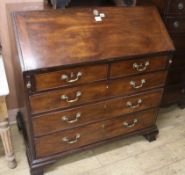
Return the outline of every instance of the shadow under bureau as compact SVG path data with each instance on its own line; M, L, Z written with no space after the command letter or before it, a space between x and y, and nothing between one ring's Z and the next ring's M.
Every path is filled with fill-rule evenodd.
M157 11L155 7L111 8L98 8L95 10L91 8L40 11L20 12L14 13L13 19L19 57L17 60L21 69L16 72L17 82L17 92L19 95L21 110L17 116L19 128L23 130L27 147L27 153L32 175L42 175L44 167L56 161L57 159L75 152L87 149L125 137L139 134L145 136L147 140L151 141L155 140L158 133L156 122L157 114L163 92L167 74L170 64L174 47Z

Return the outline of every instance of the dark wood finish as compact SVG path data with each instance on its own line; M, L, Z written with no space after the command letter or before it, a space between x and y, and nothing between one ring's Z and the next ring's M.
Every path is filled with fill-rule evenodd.
M175 14L179 14L180 15L185 13L185 0L171 0L167 5L166 3L167 10L167 14L171 15L173 14L177 15Z
M137 0L93 0L89 1L85 0L48 0L51 5L54 9L61 9L70 7L74 7L81 6L79 7L86 6L97 6L95 7L100 6L115 6L113 5L122 6L133 6L135 5Z
M136 59L127 61L119 61L112 64L111 67L110 76L113 77L122 77L136 74L141 73L156 71L163 70L167 67L169 59L167 57L163 56L164 57L155 57L151 58L149 57L140 59ZM140 67L134 67L134 65L138 66Z
M31 175L43 175L44 172L43 168L39 167L40 168L35 168L30 171Z
M183 104L185 103L185 99L183 94L182 93L183 89L185 89L185 80L183 77L184 73L185 61L185 56L184 58L185 52L185 0L149 0L151 1L145 0L138 0L138 5L149 5L153 4L156 5L159 10L164 21L170 34L176 49L174 56L173 62L170 68L170 72L168 76L168 83L166 87L165 88L163 100L161 105L163 106L176 103L177 104ZM184 106L185 105L180 105L180 107Z
M119 117L115 119L103 121L77 128L66 131L61 132L50 135L45 136L35 139L36 149L36 157L38 158L55 154L69 150L102 140L109 138L110 138L124 134L141 129L146 128L154 124L156 120L156 116L155 109L153 109L148 111L137 113L139 114L132 114L127 116L121 117ZM133 125L133 127L127 127L123 126L124 122L127 122L128 124ZM76 142L71 144L62 140L65 137L69 139L69 142ZM136 118L139 121L134 125L133 123L133 122ZM80 133L80 138L76 140L76 136ZM52 148L54 147L55 149Z
M56 71L48 73L43 73L37 74L34 76L35 82L35 89L36 91L40 91L50 89L57 87L61 87L75 85L92 82L100 80L106 80L107 78L107 67L109 67L105 64L101 65L87 66L86 67L82 66L83 67L78 67L66 69L60 71ZM67 78L66 79L62 79L62 76L67 76Z
M149 142L155 141L159 132L158 130L154 130L153 132L147 133L143 135Z
M184 69L185 63L185 53L181 52L183 53L179 53L177 51L174 55L172 65L171 64L172 68L177 69L182 69L180 70Z
M142 7L133 8L130 14L130 8L122 8L97 8L100 12L105 13L106 16L101 23L95 21L93 13L93 9L89 9L85 8L81 10L83 14L79 13L79 9L71 9L60 11L49 11L42 12L38 11L25 13L23 12L17 13L15 21L17 26L24 26L17 29L18 37L22 53L23 60L22 61L22 69L25 71L50 68L75 64L80 64L89 62L97 62L111 60L114 58L120 58L142 55L146 53L158 53L172 50L173 45L155 8L150 7L146 8ZM131 19L137 15L137 22L133 23ZM49 16L54 16L54 18L50 18L50 20L45 20ZM128 20L121 20L120 16L124 18ZM58 40L59 36L63 36L61 40ZM51 49L55 49L55 52L51 53ZM145 18L144 15L150 16L150 18ZM56 20L61 22L59 23L55 23ZM24 48L28 45L32 46L26 48ZM45 41L47 37L49 42ZM150 26L150 30L148 30L148 26ZM42 27L42 32L39 31ZM86 42L90 40L92 42ZM138 33L138 28L140 29Z
M166 78L166 72L162 71L159 72L135 76L127 78L121 79L113 80L110 82L106 82L98 83L76 87L52 91L45 93L37 94L30 96L30 104L32 113L35 114L43 112L50 111L56 109L61 109L74 106L83 104L88 102L92 102L97 100L101 100L109 98L116 96L132 94L132 93L139 92L144 90L158 87L162 87L164 85ZM78 99L77 101L70 103L60 98L64 95L69 96L69 100ZM136 84L136 86L140 86L142 85L143 86L137 89L136 89L129 83L133 80ZM81 96L77 97L77 92L81 92ZM142 84L142 80L144 80L147 82Z
M130 113L147 109L152 108L159 106L162 93L162 90L159 90L155 91L144 93L139 94L128 97L119 97L115 99L107 100L103 102L99 102L91 105L85 105L81 107L74 108L66 110L38 116L33 118L33 128L34 134L35 136L39 136L66 129L70 129L71 128L76 127L96 121L103 120L123 115ZM127 106L127 102L131 102L136 107L134 108ZM69 121L62 120L65 115L69 118ZM76 116L79 112L81 114L79 118L76 118ZM141 104L138 105L138 101L141 99L142 100ZM70 121L75 121L71 123Z
M174 45L176 46L177 52L184 52L185 48L185 35L173 34L171 34L171 35L173 39Z
M172 17L170 16L168 17L167 17L166 21L166 25L169 32L172 33L184 33L185 29L185 16L180 17L172 16Z
M185 82L185 70L183 69L182 71L179 67L179 69L174 69L170 70L168 76L167 80L166 85L170 85L179 84L182 82Z
M172 104L183 101L185 98L185 88L184 88L185 86L182 84L174 84L176 85L172 84L174 85L168 86L166 87L164 91L164 94L162 100L161 106L169 106L167 105Z
M25 138L27 146L27 153L32 175L42 175L44 167L55 162L58 158L122 138L128 137L134 135L143 135L150 141L154 139L158 131L155 123L158 109L170 62L171 55L174 50L173 45L156 9L152 7L122 8L98 8L96 9L107 16L100 22L96 22L93 13L93 9L88 8L57 11L27 12L21 12L15 13L13 18L19 56L20 68L19 73L22 78L20 82L22 96L19 97L22 105L22 114L18 118L24 126ZM76 73L80 69L83 73L79 80L72 84L61 83L60 78L64 70L66 74ZM132 63L136 61L138 62L147 59L151 60L150 69L145 72L140 72L134 73ZM115 67L119 60L122 65L129 64L118 71ZM78 123L73 123L70 125L65 121L74 121L77 119ZM65 118L61 125L59 121L65 114ZM79 110L82 113L80 117L76 115ZM152 30L147 30L149 25ZM116 76L112 76L113 71ZM143 68L142 64L139 68Z

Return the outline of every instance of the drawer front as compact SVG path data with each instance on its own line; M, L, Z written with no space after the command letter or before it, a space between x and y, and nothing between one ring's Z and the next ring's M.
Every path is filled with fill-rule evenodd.
M46 136L45 136L35 139L36 155L37 158L40 158L51 155L67 151L84 146L90 144L103 140L114 137L129 133L152 126L155 123L156 119L156 111L157 110L153 109L152 110L144 111L145 112L136 113L126 116L100 122L69 130L62 132L60 132Z
M177 53L177 51L174 55L171 67L172 69L176 69L181 68L179 69L184 69L185 61L185 53Z
M175 86L170 86L165 88L164 91L163 97L162 99L161 106L163 106L167 105L171 103L173 103L185 98L185 85L184 87L181 85L177 85Z
M157 70L161 70L165 69L168 63L168 57L166 56L158 56L160 57L146 58L140 59L136 59L125 61L119 61L111 64L111 72L110 74L111 78L118 77L122 77L135 74L146 72L157 71Z
M185 13L185 0L171 0L171 1L168 8L168 13L167 11L168 14L172 14L181 13L179 14Z
M185 32L185 17L178 18L174 17L168 17L166 23L167 28L169 32L180 33Z
M185 48L185 35L179 35L171 34L172 39L174 43L176 50L179 51L184 52Z
M185 70L183 69L173 69L175 70L170 70L168 74L167 80L166 84L168 85L179 84L185 83Z
M100 80L104 80L107 79L107 65L105 64L101 65L89 66L82 67L84 66L79 67L64 69L60 71L51 72L47 73L43 73L34 75L35 86L35 90L37 91L41 91L58 87L62 87L67 86L80 84L92 82Z
M157 107L160 103L161 98L163 90L159 89L151 92L145 93L143 93L136 95L128 97L122 97L111 100L108 100L94 104L90 105L86 105L82 107L67 110L53 113L32 118L33 124L34 135L39 136L62 130L71 128L90 123L90 122L107 119L138 111L150 108Z
M114 80L109 82L99 83L95 83L95 84L77 87L64 89L45 93L38 94L31 96L30 97L30 104L32 113L34 114L42 112L49 111L55 109L60 109L68 107L72 107L78 105L85 104L85 103L108 98L115 96L125 95L139 92L151 88L163 86L165 82L167 72L161 71L159 72L153 73L126 78Z

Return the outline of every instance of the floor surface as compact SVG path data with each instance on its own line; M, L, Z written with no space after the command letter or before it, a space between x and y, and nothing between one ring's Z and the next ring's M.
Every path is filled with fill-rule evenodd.
M45 175L185 175L185 110L181 110L175 106L171 106L173 107L161 109L158 119L157 123L160 131L159 135L156 141L150 143L141 136L134 137L127 139L119 141L103 146L81 153L72 155L65 158L59 161L45 170ZM12 170L7 167L6 162L4 158L4 154L2 144L0 141L0 175L29 175L29 169L27 161L25 154L25 149L23 140L21 135L18 131L16 125L13 125L11 128L13 141L16 157L18 164L17 168Z

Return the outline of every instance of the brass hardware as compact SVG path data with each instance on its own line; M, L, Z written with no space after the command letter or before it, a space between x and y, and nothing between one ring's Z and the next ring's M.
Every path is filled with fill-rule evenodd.
M73 103L78 101L80 96L83 94L79 91L78 92L77 90L75 99L69 100L69 97L67 95L63 95L61 96L61 100L64 100L69 103Z
M184 4L181 2L179 3L178 4L178 9L181 10L184 8Z
M135 89L137 89L142 88L145 83L146 83L146 80L144 79L141 80L141 85L136 86L136 82L134 81L130 81L130 85Z
M82 76L82 72L78 72L76 75L76 78L74 79L70 79L68 75L64 74L61 76L61 80L64 80L68 83L73 83L79 80ZM72 78L74 75L74 73L72 72L70 77Z
M173 24L174 27L177 28L179 27L179 22L177 21L176 20Z
M81 113L77 113L75 117L75 119L71 120L70 121L70 117L66 116L63 116L62 119L63 121L67 121L66 122L71 124L77 122L80 117L81 117Z
M80 138L80 134L76 134L75 139L73 140L68 139L70 138L65 137L61 140L63 140L63 142L67 142L69 144L73 144L77 142Z
M109 86L109 85L107 85L106 87L108 90Z
M29 90L31 87L31 82L29 80L26 85L26 86Z
M146 61L143 65L143 63L138 64L136 63L133 64L133 69L139 72L141 72L145 71L150 64L149 61Z
M142 103L143 102L142 99L138 99L137 104L135 105L131 104L133 103L129 101L126 103L126 106L131 108L134 109L139 107Z
M173 62L171 58L169 61L169 64L172 64Z
M128 122L123 122L123 126L126 128L131 128L135 126L138 122L138 118L137 120L136 117L130 125Z
M93 11L94 18L96 22L100 22L104 19L102 18L105 18L105 14L103 13L99 13L99 11L95 9Z
M94 16L98 16L99 15L99 11L96 9L94 9L93 12Z

